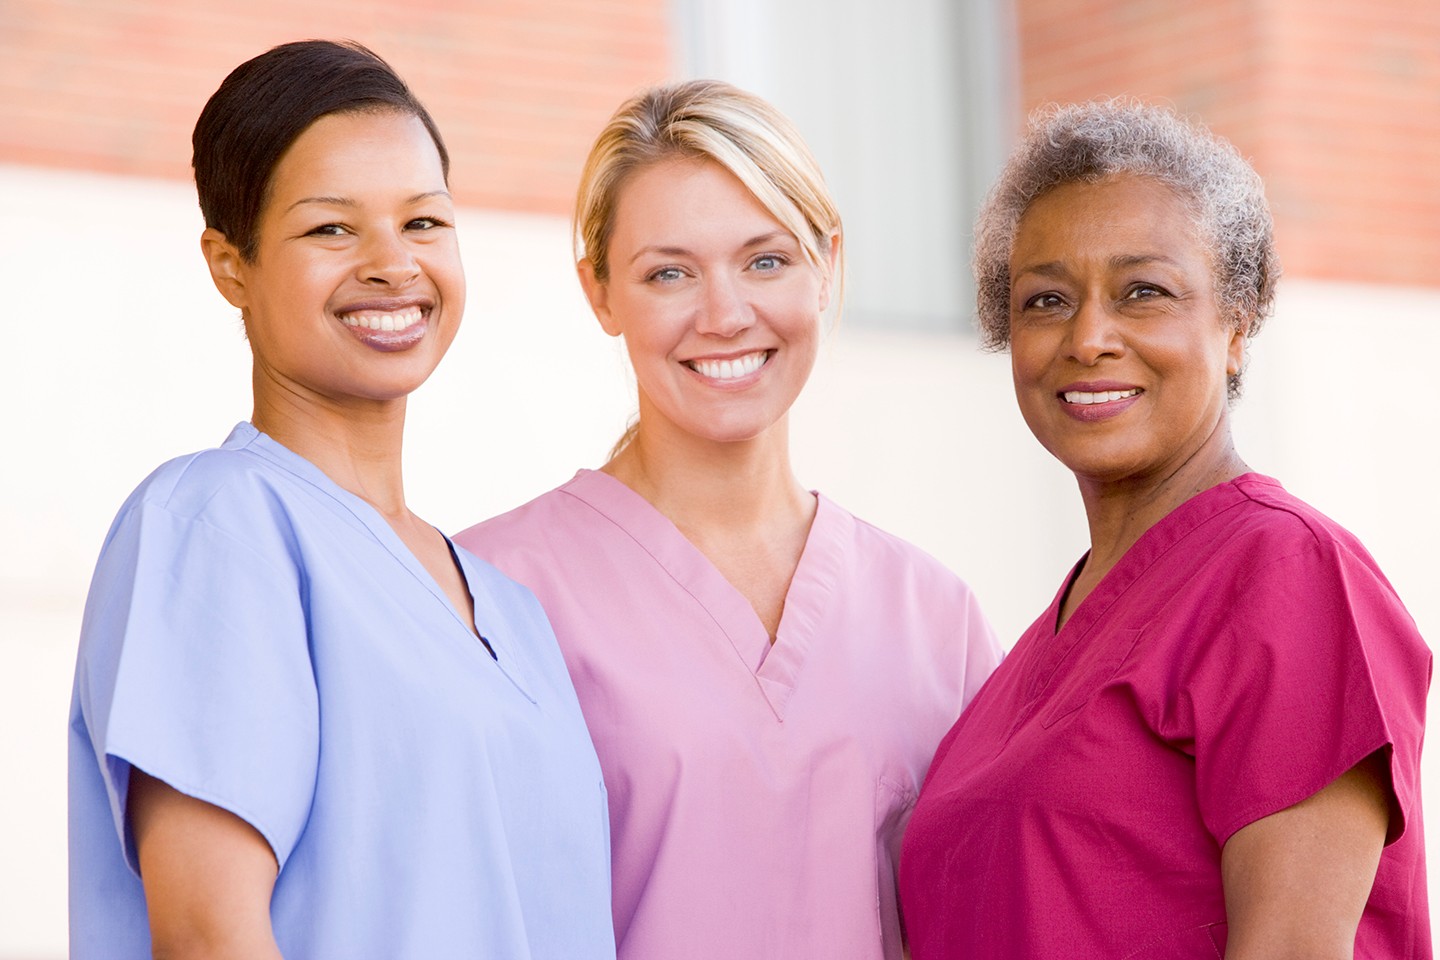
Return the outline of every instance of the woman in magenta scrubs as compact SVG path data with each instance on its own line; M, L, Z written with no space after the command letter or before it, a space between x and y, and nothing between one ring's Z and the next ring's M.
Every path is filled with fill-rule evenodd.
M516 510L459 534L458 540L536 591L555 626L604 770L611 810L615 926L620 955L628 959L900 958L902 950L894 882L899 839L934 746L999 659L992 633L967 586L932 558L849 514L796 480L789 459L788 412L811 372L841 256L841 223L818 169L792 125L765 102L722 83L700 81L649 90L621 107L595 143L580 185L576 216L580 280L603 330L625 341L638 384L639 418L607 463Z
M979 216L976 255L980 322L990 345L1009 348L1018 405L1037 440L1075 474L1090 527L1091 548L941 745L904 840L903 909L915 960L1011 958L1430 957L1418 761L1432 657L1390 584L1355 537L1245 464L1232 443L1228 413L1244 367L1245 345L1270 309L1278 272L1267 205L1258 176L1228 144L1158 108L1111 102L1059 108L1037 117Z

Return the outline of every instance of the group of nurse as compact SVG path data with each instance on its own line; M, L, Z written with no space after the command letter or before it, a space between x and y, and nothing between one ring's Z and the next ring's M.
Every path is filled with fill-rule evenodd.
M788 412L809 376L843 261L841 219L795 127L764 101L717 81L658 86L623 104L594 143L578 190L575 225L578 279L604 333L622 338L636 376L639 414L606 463L513 511L448 538L407 508L400 464L407 396L433 372L457 332L465 298L444 143L430 115L388 65L359 45L309 41L279 46L233 70L202 110L192 139L204 257L218 291L240 312L253 358L253 412L219 447L164 463L125 502L105 539L85 611L70 723L72 957L446 958L686 960L1429 956L1418 768L1430 655L1395 593L1357 540L1239 460L1227 419L1251 337L1270 308L1278 271L1261 183L1231 146L1166 111L1121 101L1062 108L1037 117L981 213L975 262L983 337L1010 352L1019 407L1036 438L1077 476L1092 545L1005 660L972 592L940 563L800 484L789 463Z

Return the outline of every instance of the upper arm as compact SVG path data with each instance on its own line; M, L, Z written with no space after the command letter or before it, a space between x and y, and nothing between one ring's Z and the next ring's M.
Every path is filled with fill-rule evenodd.
M1227 960L1352 957L1359 921L1374 882L1391 814L1391 795L1385 749L1377 751L1311 797L1236 830L1222 849L1221 868L1228 925Z
M130 774L128 814L137 852L156 957L232 957L259 960L280 957L270 923L269 907L278 868L272 849L260 833L234 814L182 793L136 768Z

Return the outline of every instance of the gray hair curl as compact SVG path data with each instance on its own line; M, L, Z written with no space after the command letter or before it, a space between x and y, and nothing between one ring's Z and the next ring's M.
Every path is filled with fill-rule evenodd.
M1020 219L1037 198L1055 188L1071 182L1094 182L1122 174L1150 177L1170 187L1192 208L1198 236L1212 256L1216 302L1223 316L1248 337L1255 335L1271 311L1280 268L1273 241L1273 225L1260 176L1229 142L1168 109L1125 98L1049 106L1032 113L1026 136L1011 155L977 216L973 264L980 331L986 349L1003 350L1010 340L1010 260ZM1231 381L1232 396L1238 392L1238 376Z

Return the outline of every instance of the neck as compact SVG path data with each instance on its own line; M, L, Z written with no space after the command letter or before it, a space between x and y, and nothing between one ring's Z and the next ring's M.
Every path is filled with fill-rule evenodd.
M602 468L641 495L686 533L705 539L718 532L740 535L769 528L790 518L807 525L814 511L814 499L794 477L789 459L787 419L783 418L760 435L745 441L716 442L675 430L655 429L643 413L635 439Z
M1086 579L1095 582L1113 567L1144 533L1183 503L1206 490L1246 473L1249 469L1233 447L1227 424L1223 420L1207 442L1191 456L1150 475L1118 481L1094 480L1076 475L1086 511L1091 543L1090 555L1086 563Z
M388 401L338 401L276 381L257 367L253 375L254 405L251 421L256 428L311 462L338 485L370 503L386 518L409 516L404 500L401 461L401 451L406 403L404 397Z

